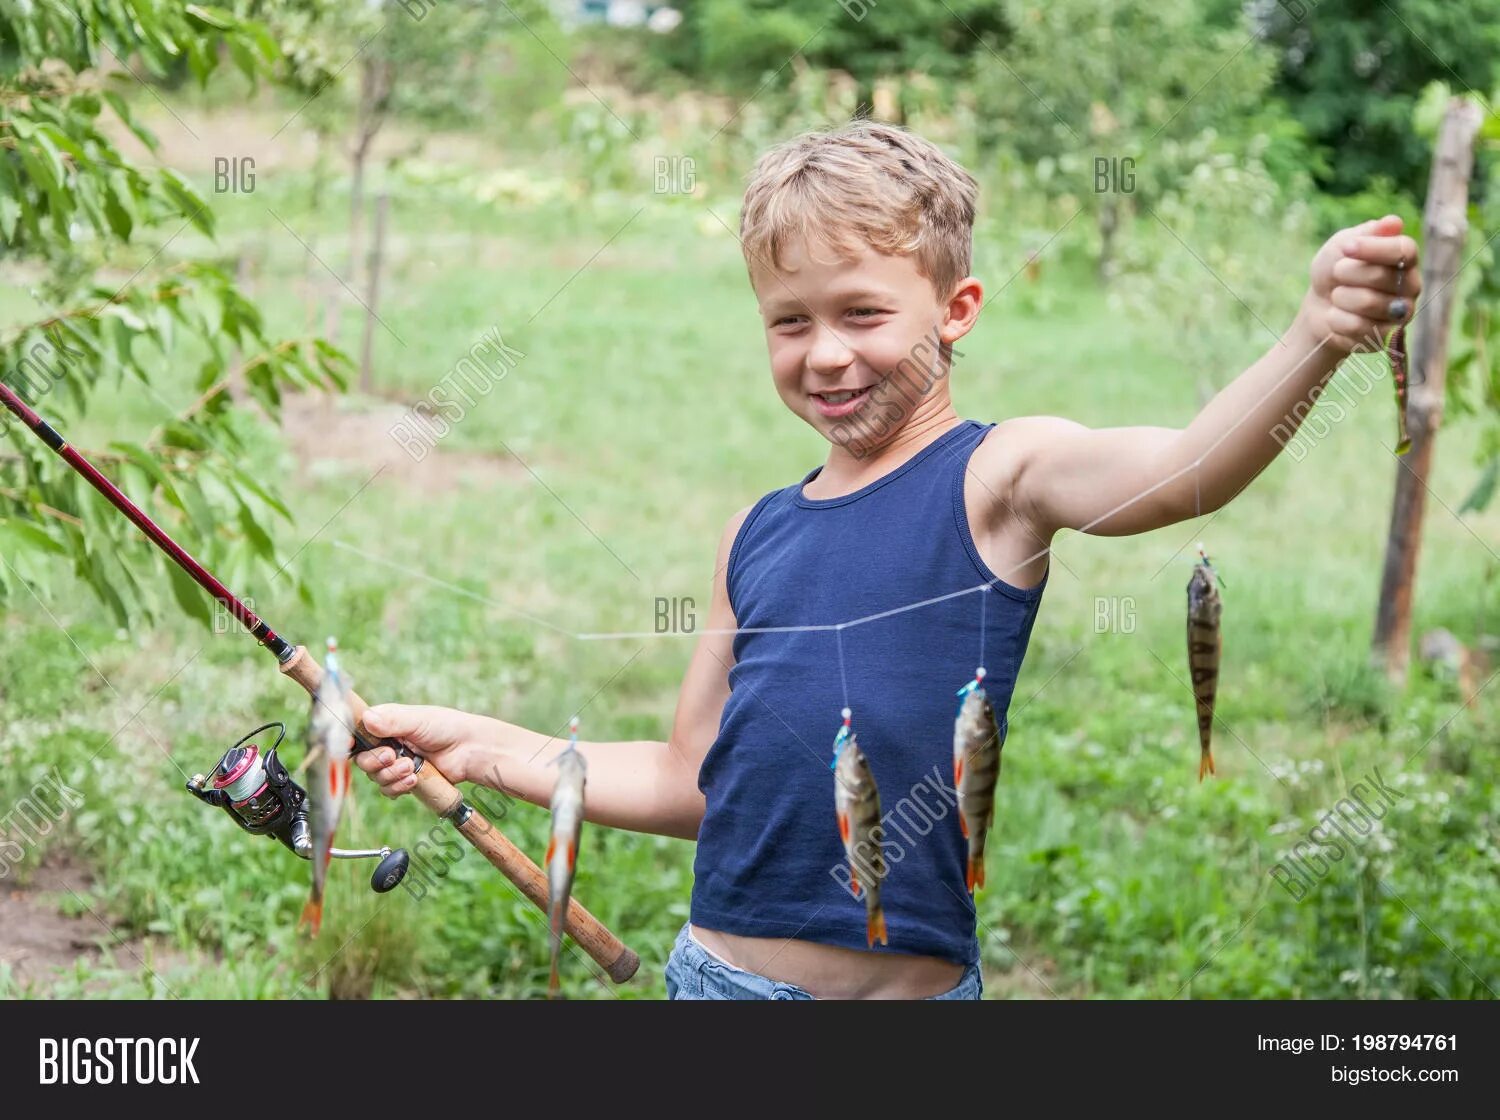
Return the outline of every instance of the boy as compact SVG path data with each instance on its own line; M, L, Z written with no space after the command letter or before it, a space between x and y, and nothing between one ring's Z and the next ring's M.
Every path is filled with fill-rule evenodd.
M947 379L953 344L971 330L985 301L980 280L968 275L977 183L933 145L895 126L860 119L828 133L803 135L763 155L747 188L740 235L766 335L774 385L789 410L831 441L825 465L731 517L719 545L710 617L686 671L669 742L579 743L588 760L587 819L602 825L698 839L691 913L666 967L672 998L979 998L977 929L951 781L955 693L980 667L1001 728L1047 577L1049 540L1062 527L1109 536L1142 533L1219 509L1271 461L1281 447L1272 431L1297 420L1345 355L1409 318L1419 287L1416 245L1393 215L1335 234L1312 259L1310 287L1287 334L1205 406L1187 428L1133 427L1093 430L1050 416L983 424L955 415ZM380 705L365 716L369 732L403 739L456 782L487 776L528 801L547 804L563 742L504 722L441 708ZM830 745L845 707L888 812L881 893L889 944L869 944L864 896L854 891L835 819ZM386 749L357 756L389 797L412 788L411 763Z

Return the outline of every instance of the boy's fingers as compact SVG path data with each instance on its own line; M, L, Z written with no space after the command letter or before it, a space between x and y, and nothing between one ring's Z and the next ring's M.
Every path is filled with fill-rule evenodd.
M404 725L407 721L404 717L404 705L384 704L367 708L361 719L362 726L374 735L382 737L405 733Z
M1332 278L1336 284L1370 289L1394 294L1398 288L1397 269L1366 262L1354 257L1346 256L1335 263L1332 272ZM1399 284L1401 293L1408 296L1414 290L1415 274L1412 270L1407 270L1407 275L1401 277Z
M1418 249L1415 240L1405 235L1392 236L1359 236L1346 240L1343 251L1346 257L1353 257L1367 262L1389 266L1395 266L1403 262L1408 272L1414 272Z
M407 758L401 758L380 770L375 776L375 781L384 786L388 786L400 779L410 776L413 772L413 762Z
M1361 287L1337 286L1331 292L1331 301L1335 308L1350 312L1374 323L1383 323L1391 325L1410 318L1413 302L1403 294L1401 298L1406 305L1405 312L1400 317L1394 317L1390 314L1391 306L1396 297L1384 292Z
M368 774L373 774L384 766L389 764L390 758L394 758L394 753L384 748L374 750L360 751L353 756L356 764L359 768Z
M1335 307L1328 313L1328 327L1333 333L1352 339L1359 339L1368 333L1373 325L1364 318L1350 310Z
M382 794L388 798L394 799L410 791L416 785L416 777L412 775L391 784L380 786Z

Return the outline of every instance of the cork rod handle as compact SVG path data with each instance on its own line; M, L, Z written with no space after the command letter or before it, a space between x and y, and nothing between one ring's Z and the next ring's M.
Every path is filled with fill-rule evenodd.
M548 899L548 889L544 872L476 809L471 808L457 830L531 901L545 913ZM570 899L565 928L579 946L618 984L629 980L639 968L639 958L575 899ZM464 801L461 792L428 760L419 768L413 795L436 815L452 820ZM322 679L323 669L300 645L291 659L281 666L281 671L313 695ZM352 691L349 700L357 726L369 705ZM403 744L390 740L370 740L357 731L362 747L388 745L400 750Z

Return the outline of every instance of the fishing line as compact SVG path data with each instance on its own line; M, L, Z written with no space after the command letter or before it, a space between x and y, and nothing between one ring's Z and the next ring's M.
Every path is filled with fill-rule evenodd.
M841 635L842 627L840 624L835 630L842 687L844 708L849 709L849 697Z
M982 666L985 661L986 647L985 643L988 594L990 587L987 583L981 597L980 640L978 664Z
M378 556L341 540L333 540L333 545L371 561L530 619L571 638L582 641L695 637L701 635L727 635L826 631L852 627L988 589L989 581L866 616L837 623L756 627L713 628L691 631L572 632L561 626L527 615L513 607ZM1196 471L1210 454L1255 413L1251 409L1243 414L1193 461L1074 530L1084 533L1175 481L1189 471ZM1034 553L999 575L1002 580L1052 552L1050 545ZM1273 391L1290 379L1320 349L1316 346L1272 387Z

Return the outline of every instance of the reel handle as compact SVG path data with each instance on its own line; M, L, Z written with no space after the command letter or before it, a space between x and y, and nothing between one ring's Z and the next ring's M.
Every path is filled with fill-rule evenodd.
M446 819L532 902L545 913L548 901L548 886L544 872L479 812L466 804L461 793L433 764L419 767L413 795L433 812ZM579 946L618 984L630 979L639 968L639 957L575 899L570 898L564 926ZM324 670L302 645L297 647L292 657L280 666L281 671L315 697ZM359 750L384 744L411 753L407 747L392 740L376 740L357 729L369 705L352 690L347 697L354 717Z

